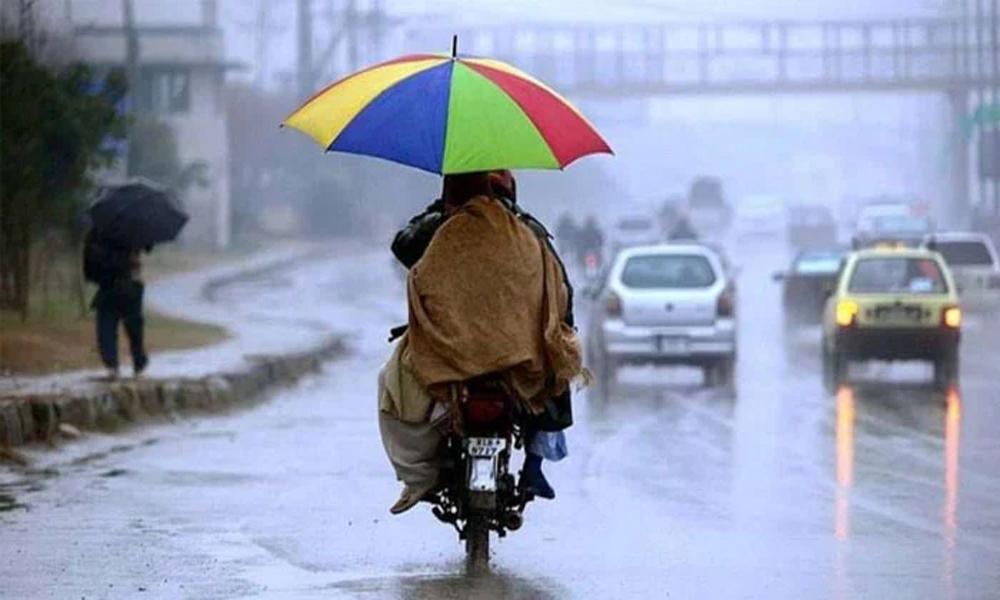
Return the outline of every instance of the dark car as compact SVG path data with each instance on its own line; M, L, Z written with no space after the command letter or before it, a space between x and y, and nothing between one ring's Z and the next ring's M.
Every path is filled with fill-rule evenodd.
M834 249L815 249L800 251L792 261L788 271L775 273L774 280L783 283L783 312L786 326L792 327L817 324L821 323L824 306L827 297L834 288L845 254L844 250Z
M788 229L788 239L793 248L829 248L836 244L836 223L832 214L826 206L818 205L796 205L789 208L787 225Z

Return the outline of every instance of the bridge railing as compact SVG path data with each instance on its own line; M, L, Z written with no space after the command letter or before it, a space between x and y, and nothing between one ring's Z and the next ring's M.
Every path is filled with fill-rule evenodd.
M974 69L976 53L984 49L974 44L990 37L963 28L960 21L949 19L913 19L885 21L830 21L811 23L787 21L704 24L680 24L584 26L513 25L458 29L462 53L501 58L566 91L580 93L664 92L689 93L740 91L816 91L840 89L883 89L960 87L985 83L989 76ZM453 33L442 28L412 29L410 45L438 46Z

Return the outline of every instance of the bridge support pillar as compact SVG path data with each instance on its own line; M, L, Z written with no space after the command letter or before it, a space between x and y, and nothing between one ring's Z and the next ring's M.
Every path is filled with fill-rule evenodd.
M947 92L949 101L950 147L949 157L950 195L945 206L939 207L938 216L942 223L951 227L967 228L970 213L969 144L963 128L963 120L967 117L968 111L969 90L962 88L954 88Z

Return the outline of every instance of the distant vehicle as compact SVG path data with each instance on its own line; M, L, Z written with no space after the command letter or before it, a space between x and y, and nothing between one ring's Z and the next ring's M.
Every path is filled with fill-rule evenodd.
M785 326L789 328L806 325L815 325L821 323L825 301L835 288L845 252L838 249L800 251L793 259L787 271L774 273L773 279L783 284L782 301Z
M991 239L986 234L969 232L935 233L927 238L924 246L940 253L949 267L955 280L963 308L973 311L993 311L1000 310L1000 260Z
M626 248L659 243L663 238L661 230L653 216L633 215L619 220L615 225L611 233L612 245L612 250L616 251Z
M687 202L683 195L670 195L661 204L657 215L661 231L665 232L669 231L674 224L684 213Z
M788 208L787 234L789 243L795 248L828 248L834 246L837 241L837 235L836 222L831 212L826 206L818 205L795 205Z
M735 229L739 237L772 236L782 236L786 229L787 216L784 203L778 196L761 194L744 197L736 204Z
M913 215L886 215L873 217L864 222L864 227L860 226L852 241L857 249L880 245L899 245L911 247L916 247L922 244L924 239L933 231L933 224L929 217Z
M594 300L587 339L587 360L598 378L601 390L606 392L614 381L619 367L629 364L688 365L702 367L707 385L732 385L736 359L736 318L734 288L719 256L709 248L698 244L670 244L630 248L619 253L603 281L589 293Z
M900 244L914 247L920 245L925 237L933 231L933 223L927 215L915 213L909 204L898 202L880 202L866 205L859 214L852 242L856 248L863 248L881 244Z
M732 210L726 200L720 178L704 176L695 179L692 183L689 190L685 212L690 223L699 234L708 235L721 232L728 228L731 222Z
M958 381L960 331L962 316L955 284L947 264L940 254L926 249L892 248L876 248L854 252L849 255L838 279L837 287L824 307L822 348L824 385L832 392L846 381L850 362L869 360L927 360L934 364L934 386L943 391Z

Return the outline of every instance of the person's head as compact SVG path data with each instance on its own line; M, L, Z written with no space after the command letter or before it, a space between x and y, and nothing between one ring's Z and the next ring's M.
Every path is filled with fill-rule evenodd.
M492 191L494 196L504 198L508 200L512 203L516 203L516 180L508 169L492 171L489 174L489 179Z
M471 199L478 196L493 196L488 172L472 172L466 173L446 175L443 179L443 186L442 199L445 204L446 208L454 209L461 206Z

